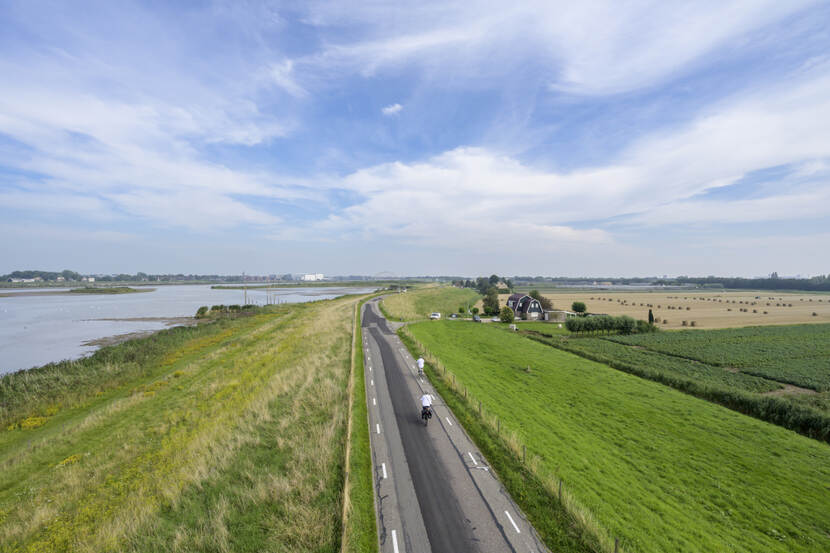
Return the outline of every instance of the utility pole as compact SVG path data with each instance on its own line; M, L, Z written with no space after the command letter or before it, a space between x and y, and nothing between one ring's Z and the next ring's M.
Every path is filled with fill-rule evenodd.
M244 305L247 305L248 302L247 297L247 285L245 277L245 273L243 270L242 277L243 282L244 298Z

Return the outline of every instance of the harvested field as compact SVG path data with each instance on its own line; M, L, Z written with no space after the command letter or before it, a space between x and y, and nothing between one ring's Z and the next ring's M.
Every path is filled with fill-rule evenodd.
M650 306L655 317L661 320L659 327L668 329L691 328L694 321L694 328L729 328L760 325L777 325L830 322L830 294L788 293L764 291L674 291L668 292L586 291L575 292L570 290L561 292L547 290L542 293L552 300L555 308L569 310L574 301L585 302L589 312L613 315L628 315L638 319L647 319ZM500 295L500 304L505 305L509 295Z

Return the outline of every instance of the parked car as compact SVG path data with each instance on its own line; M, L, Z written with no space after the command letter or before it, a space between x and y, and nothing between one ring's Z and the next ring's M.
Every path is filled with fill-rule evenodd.
M430 314L429 318L434 320L438 320L441 318L441 314L437 312L434 312Z
M498 317L494 317L490 320L493 322L500 322L500 318Z
M480 323L482 322L480 317L477 315L473 315L473 319L472 317L473 322L477 322Z
M450 318L454 319L458 318L458 314L454 313L450 315Z

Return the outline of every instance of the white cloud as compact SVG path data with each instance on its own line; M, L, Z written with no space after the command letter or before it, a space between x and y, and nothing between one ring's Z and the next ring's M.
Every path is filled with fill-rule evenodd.
M592 247L617 243L610 220L643 226L700 223L725 223L783 221L830 217L830 186L825 167L830 157L830 141L826 141L826 122L830 120L830 75L821 67L799 81L725 102L680 129L646 135L608 164L564 173L533 168L516 159L482 148L457 148L415 163L391 162L364 168L326 185L358 192L366 199L311 229L329 235L382 236L409 243L474 249L484 243L493 251L512 246L524 251L558 251L571 244ZM807 181L785 181L772 196L741 200L698 198L703 192L732 184L756 171L779 166L793 166L793 177Z
M322 67L324 71L341 68L371 76L382 69L410 64L424 68L436 79L480 81L484 78L504 79L506 75L525 66L529 59L548 68L539 74L551 75L550 86L580 94L604 94L622 92L655 84L688 67L717 49L816 3L812 0L786 2L747 0L727 3L712 1L683 5L673 3L646 1L622 3L611 1L579 3L541 1L495 6L490 2L425 2L398 8L385 4L345 5L341 2L318 2L309 4L307 22L322 27L361 26L367 38L357 42L329 46L324 52L301 60L304 65Z
M403 108L401 104L397 103L381 108L383 115L388 116L397 115Z

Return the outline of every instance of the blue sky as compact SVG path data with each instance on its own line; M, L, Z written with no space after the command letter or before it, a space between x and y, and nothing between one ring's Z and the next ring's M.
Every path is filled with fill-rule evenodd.
M700 275L827 274L830 268L830 55L830 4L819 2L521 2L428 2L392 5L384 2L3 2L0 13L0 273L22 268L71 269L83 272L145 272L395 274Z

